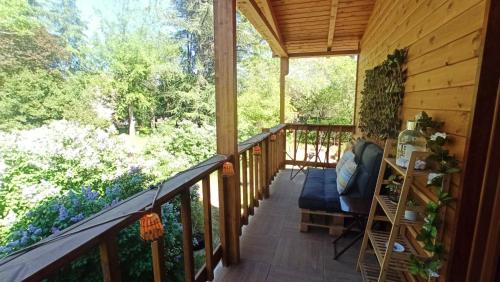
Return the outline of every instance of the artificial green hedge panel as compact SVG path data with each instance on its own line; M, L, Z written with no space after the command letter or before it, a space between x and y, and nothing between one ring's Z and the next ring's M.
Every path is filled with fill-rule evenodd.
M387 59L381 64L372 69L366 71L364 83L364 88L361 92L362 96L360 111L360 119L359 128L370 138L384 139L397 137L401 125L400 112L403 100L404 90L404 85L406 78L406 68L407 48L403 49L396 49L393 54L388 55Z

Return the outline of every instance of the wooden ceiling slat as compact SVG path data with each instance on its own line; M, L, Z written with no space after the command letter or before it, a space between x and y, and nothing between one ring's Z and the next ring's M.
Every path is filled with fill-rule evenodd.
M322 21L313 21L309 22L289 23L286 24L281 26L283 30L289 29L292 30L303 27L313 26L316 27L321 28L325 27L328 28L329 22L328 20L324 20Z
M314 12L301 12L290 14L279 14L277 15L278 21L285 21L290 19L305 18L312 18L324 16L330 16L330 10L328 9L326 10Z
M283 20L279 20L280 26L284 24L293 23L312 22L324 21L328 21L329 19L329 15L325 16L315 17L314 18L308 17L293 19Z
M347 53L351 52L357 53L360 39L361 39L370 19L376 0L252 0L262 2L266 1L272 9L277 23L277 28L280 32L282 44L288 54L293 54L296 56L302 56L308 53L316 55L331 55L337 52ZM236 0L239 1L251 1L249 0ZM333 50L328 53L327 50Z
M307 5L301 4L303 5L287 6L275 6L273 7L276 12L280 14L288 14L300 12L307 12L324 11L324 9L329 7L330 5L330 1L325 1L327 2L321 2L321 4Z

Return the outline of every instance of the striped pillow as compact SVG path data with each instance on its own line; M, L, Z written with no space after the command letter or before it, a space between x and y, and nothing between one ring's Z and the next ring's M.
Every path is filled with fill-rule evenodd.
M344 164L349 160L354 160L355 156L353 152L349 150L346 150L343 154L339 161L338 162L336 166L336 169L337 175L340 174L341 169Z
M340 173L337 174L337 190L340 195L343 195L346 189L348 183L355 171L356 171L357 165L354 161L354 159L350 159L352 160L347 160L342 166L340 170Z

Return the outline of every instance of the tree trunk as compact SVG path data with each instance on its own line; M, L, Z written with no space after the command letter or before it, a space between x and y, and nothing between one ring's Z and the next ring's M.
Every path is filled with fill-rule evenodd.
M129 135L131 136L135 136L136 132L135 130L136 122L134 114L134 110L132 105L129 105L128 109L129 113Z

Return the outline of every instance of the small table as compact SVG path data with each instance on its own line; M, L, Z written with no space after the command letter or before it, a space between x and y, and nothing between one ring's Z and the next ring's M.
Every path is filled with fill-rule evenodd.
M351 247L359 240L363 237L366 224L366 220L369 214L372 200L371 198L355 198L347 196L340 196L340 208L343 213L349 214L353 216L353 222L348 225L338 237L333 240L334 250L334 258L335 260ZM350 232L354 226L358 226L360 230L359 234L353 239L341 250L337 254L337 242Z

